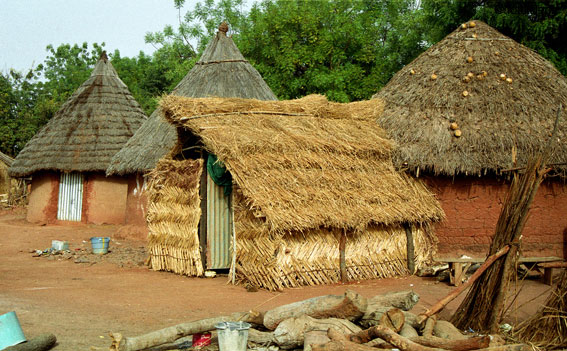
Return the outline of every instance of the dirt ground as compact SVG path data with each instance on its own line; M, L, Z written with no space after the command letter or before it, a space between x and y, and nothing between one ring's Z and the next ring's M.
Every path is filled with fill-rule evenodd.
M284 304L326 294L342 294L348 288L368 297L385 292L412 289L420 295L420 301L412 312L419 313L449 293L454 288L445 283L439 283L433 278L409 277L377 280L285 290L281 292L247 292L244 287L228 285L226 276L211 278L191 278L164 272L151 271L143 264L146 257L144 240L119 240L118 226L70 225L33 225L25 221L25 210L0 210L0 314L15 310L27 339L42 333L54 333L59 341L54 350L104 350L110 346L109 332L120 332L127 336L134 336L179 323L253 309L265 310ZM537 281L527 281L515 305L525 305L508 317L510 322L520 320L533 313L545 299L549 287ZM110 253L102 257L89 254L89 238L95 236L111 236ZM52 240L69 240L71 254L34 257L35 251L50 248ZM447 318L457 308L462 296L447 307L440 316Z

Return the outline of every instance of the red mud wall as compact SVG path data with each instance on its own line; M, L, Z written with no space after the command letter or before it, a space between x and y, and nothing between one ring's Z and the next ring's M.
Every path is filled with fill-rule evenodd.
M59 184L59 174L55 173L37 173L32 176L31 189L29 196L29 202L27 208L27 221L34 223L46 223L55 222L57 215L58 192Z
M146 227L145 215L147 211L148 199L147 201L145 180L143 176L139 174L129 176L128 181L127 207L126 214L126 224L130 225Z
M91 173L85 178L83 200L83 221L95 224L124 224L126 217L126 204L128 185L128 179L125 177L112 176L107 178L104 174Z
M465 178L423 177L426 182L437 196L448 218L435 229L439 242L438 250L440 254L459 256L463 254L472 255L485 255L488 251L500 212L508 191L509 183L500 180L488 178ZM567 257L567 186L561 181L544 181L539 189L531 209L529 218L523 233L523 250L525 256L552 256Z

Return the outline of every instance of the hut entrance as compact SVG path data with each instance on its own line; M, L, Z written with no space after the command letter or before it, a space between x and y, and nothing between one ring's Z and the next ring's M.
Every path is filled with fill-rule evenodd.
M83 189L83 175L79 173L61 173L60 179L58 203L57 220L75 221L81 221Z
M206 224L206 240L207 254L206 265L207 269L225 269L230 268L230 261L231 257L230 248L231 237L233 232L233 227L231 211L231 205L232 177L222 164L218 162L214 155L209 155L207 161L207 165Z

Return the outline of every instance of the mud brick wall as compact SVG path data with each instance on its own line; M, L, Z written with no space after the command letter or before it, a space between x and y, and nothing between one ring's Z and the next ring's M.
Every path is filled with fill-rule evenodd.
M509 187L509 182L492 178L459 177L455 178L426 176L424 179L441 203L446 215L447 219L436 227L436 233L439 240L438 253L448 255L485 255L488 250L502 206L505 200ZM523 233L523 244L524 256L557 256L567 258L567 183L558 179L551 179L544 182L539 189L531 209L529 218Z

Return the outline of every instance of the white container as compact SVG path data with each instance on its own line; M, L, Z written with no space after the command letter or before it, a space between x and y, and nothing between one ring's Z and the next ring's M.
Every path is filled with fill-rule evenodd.
M68 241L52 240L52 248L56 250L61 251L69 250L69 245Z
M251 325L245 322L222 322L215 325L218 333L219 351L247 351L247 346L248 332Z

